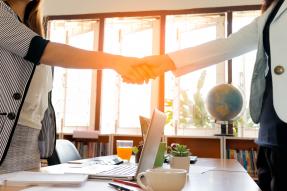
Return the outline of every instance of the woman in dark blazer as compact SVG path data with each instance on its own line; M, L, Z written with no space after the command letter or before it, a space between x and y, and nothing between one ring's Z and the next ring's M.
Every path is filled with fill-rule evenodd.
M11 171L32 169L38 167L40 159L38 145L38 136L41 129L42 125L50 125L54 127L52 106L51 106L48 95L52 88L52 77L51 66L56 66L68 68L95 69L113 69L130 82L135 83L143 82L146 78L154 76L149 68L142 64L143 61L137 58L119 56L100 52L86 51L62 44L50 42L42 38L43 34L42 20L39 9L40 0L0 0L0 106L0 174ZM49 109L52 115L45 115Z
M285 85L287 82L287 12L287 1L281 0L265 0L262 8L263 14L255 19L254 21L237 32L230 35L228 38L218 39L195 47L183 49L166 55L146 57L148 63L157 67L156 71L160 74L168 70L173 70L174 74L178 76L224 61L248 52L257 48L257 55L251 84L250 107L250 113L252 118L255 123L260 123L259 136L257 142L259 146L259 150L257 162L259 184L263 191L280 191L287 190L287 185L285 181L285 175L287 171L287 89Z

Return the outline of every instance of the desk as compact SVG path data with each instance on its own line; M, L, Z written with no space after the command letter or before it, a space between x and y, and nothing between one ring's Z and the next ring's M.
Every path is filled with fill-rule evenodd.
M213 169L200 174L198 172L197 174L190 172L189 176L188 181L183 191L261 191L257 185L242 166L235 160L229 159L211 159L199 158L196 164L192 165L191 170L193 166L194 167L214 167ZM77 188L72 188L68 190L71 191L115 191L108 187L107 183L111 181L103 180L89 180L83 187ZM19 187L8 187L0 186L0 191L18 191L24 189Z

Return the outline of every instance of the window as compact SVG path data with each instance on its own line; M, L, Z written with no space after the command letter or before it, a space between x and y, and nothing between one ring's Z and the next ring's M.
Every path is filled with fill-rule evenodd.
M243 112L241 116L238 120L239 126L244 127L257 127L252 121L249 112L249 100L251 81L253 71L254 63L255 65L256 52L258 51L253 51L248 53L241 56L237 57L232 60L232 83L239 88L242 92L244 96L245 103ZM248 24L261 14L261 11L242 11L240 12L234 12L233 15L233 22L232 29L234 33L244 26Z
M94 128L95 104L95 93L96 73L92 70L85 70L67 69L56 67L54 69L53 95L53 103L56 113L57 125L58 131L71 131L75 128ZM80 48L90 50L96 50L98 45L98 21L94 20L76 20L66 21L60 20L58 21L50 21L48 25L49 29L49 39L52 41L68 44Z
M153 103L152 88L157 82L152 82L142 85L133 85L122 83L121 77L116 72L104 70L103 72L102 89L101 123L101 131L106 132L125 133L129 132L140 133L139 115L149 117L151 114L151 109L155 107L151 105ZM141 57L159 53L159 46L157 42L159 38L159 20L156 18L143 17L139 18L114 18L106 19L105 26L104 51L110 53L136 57Z
M216 84L225 82L225 63L221 63L198 71L187 74L178 78L174 78L173 74L167 74L165 84L165 110L168 114L169 124L166 130L168 134L173 134L174 130L178 134L183 134L191 128L206 128L211 126L210 119L204 105L205 98L208 91ZM166 44L166 53L176 50L194 46L225 36L225 18L224 14L209 14L204 15L185 15L169 16L167 17Z
M208 135L209 131L213 136L214 125L213 120L205 108L205 102L206 96L210 89L219 83L227 83L227 79L232 79L232 83L241 89L245 96L245 111L237 122L243 127L256 127L251 121L249 114L248 105L252 68L254 64L256 50L242 56L232 59L232 73L229 73L227 62L220 63L176 78L170 73L165 73L164 84L157 79L143 85L132 85L123 83L121 78L114 70L103 70L101 75L97 76L98 72L91 70L75 70L59 68L55 68L54 77L53 102L56 110L58 130L71 132L74 128L92 128L99 127L102 133L140 134L139 114L148 118L155 107L164 105L164 110L168 118L165 133L173 135ZM252 21L256 17L261 14L258 10L240 11L233 11L226 7L226 11L211 8L199 14L195 14L186 10L177 10L174 14L157 11L137 14L130 13L125 17L114 17L114 14L91 15L91 19L65 20L51 20L48 24L48 35L51 41L65 43L77 47L89 50L98 50L98 47L103 47L103 51L110 53L128 56L141 57L160 53L165 51L167 53L181 49L198 45L213 40L227 36L227 26L232 26L232 31L235 32ZM101 94L101 102L96 109L96 103L97 93ZM101 87L96 87L97 79L101 80ZM227 19L229 15L230 10L232 14L232 19ZM259 9L255 5L253 9ZM100 30L104 33L99 35ZM99 121L95 122L96 117Z

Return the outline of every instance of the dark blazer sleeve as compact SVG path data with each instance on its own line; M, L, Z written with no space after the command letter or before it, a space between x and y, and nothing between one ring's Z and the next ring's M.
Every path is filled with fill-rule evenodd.
M8 51L17 55L35 64L39 64L40 59L48 42L48 41L44 39L38 35L19 21L17 17L13 14L11 9L1 0L0 1L0 46Z

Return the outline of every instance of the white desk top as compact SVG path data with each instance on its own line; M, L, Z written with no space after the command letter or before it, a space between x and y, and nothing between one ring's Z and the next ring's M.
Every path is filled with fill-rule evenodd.
M189 176L188 181L183 191L261 191L257 185L240 164L236 160L220 159L198 159L197 163L191 167ZM115 190L108 186L108 180L90 180L80 187L60 188L54 187L46 189L45 188L35 187L27 189L27 191L78 191L111 191ZM23 187L8 187L0 186L0 191L18 191L23 189Z

